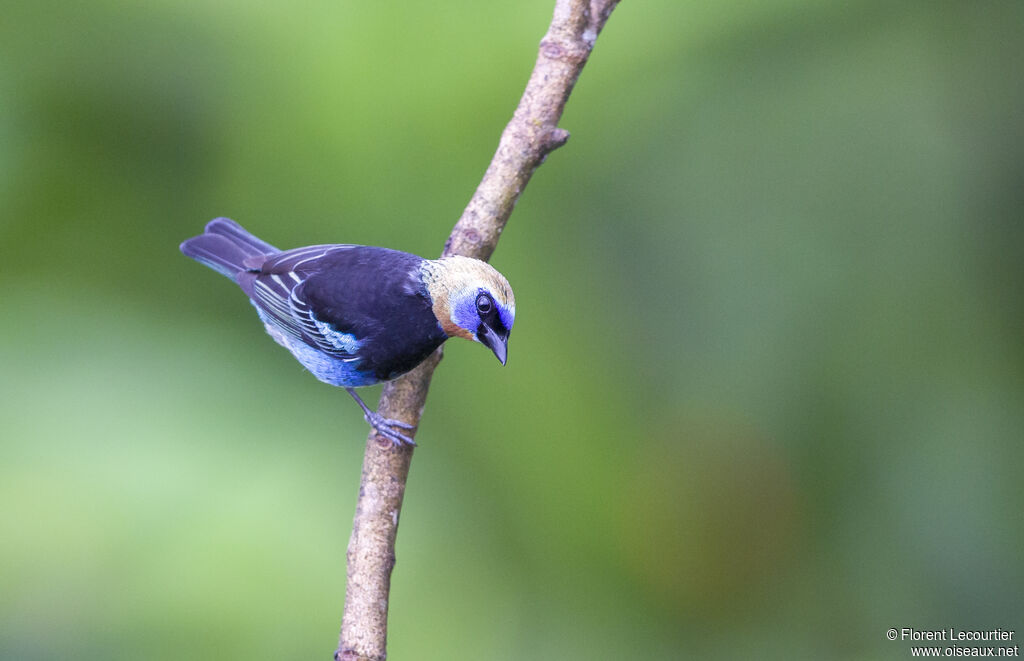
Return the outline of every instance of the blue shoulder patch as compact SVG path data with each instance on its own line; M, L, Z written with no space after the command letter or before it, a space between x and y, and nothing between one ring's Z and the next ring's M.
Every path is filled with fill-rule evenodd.
M356 339L354 335L347 333L343 333L333 329L330 325L314 318L312 320L318 330L323 337L331 346L340 351L352 355L356 355L362 343Z

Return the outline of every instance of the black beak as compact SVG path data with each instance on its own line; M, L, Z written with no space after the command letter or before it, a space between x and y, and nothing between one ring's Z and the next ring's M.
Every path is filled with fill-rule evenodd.
M481 324L481 328L478 332L478 338L481 343L491 349L502 365L505 365L507 358L507 346L509 334L506 330L502 335L486 324Z

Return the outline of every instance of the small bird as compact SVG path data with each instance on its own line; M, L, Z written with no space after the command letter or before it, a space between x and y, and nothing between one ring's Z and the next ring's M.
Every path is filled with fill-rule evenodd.
M372 412L353 389L394 379L417 366L448 338L456 336L479 342L491 349L503 366L506 362L508 338L515 319L515 298L506 278L484 261L458 256L429 260L408 253L384 248L342 244L318 245L282 251L258 238L230 219L220 217L207 223L204 233L183 242L179 249L186 255L234 280L250 299L270 336L322 382L345 388L363 410L365 420L379 433L397 445L416 443L399 429L412 430L413 425Z

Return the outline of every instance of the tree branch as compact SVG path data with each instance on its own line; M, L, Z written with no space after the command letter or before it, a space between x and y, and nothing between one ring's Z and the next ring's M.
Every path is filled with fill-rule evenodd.
M569 133L557 126L570 94L602 28L619 0L557 0L550 28L541 41L536 64L515 113L503 132L496 152L478 188L446 241L442 256L462 255L488 261L519 197L534 172L550 152L566 143ZM344 613L336 658L340 661L383 661L386 657L387 616L391 573L395 563L395 543L399 518L413 447L399 446L371 431L367 440L357 507L347 554L347 583ZM377 409L384 417L419 424L431 377L443 354L441 349L408 374L385 385Z

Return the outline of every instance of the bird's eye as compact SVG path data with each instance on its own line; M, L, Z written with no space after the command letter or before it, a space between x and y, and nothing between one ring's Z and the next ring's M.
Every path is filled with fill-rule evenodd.
M482 315L489 313L491 311L493 303L489 295L485 294L480 294L476 300L476 305L478 312Z

